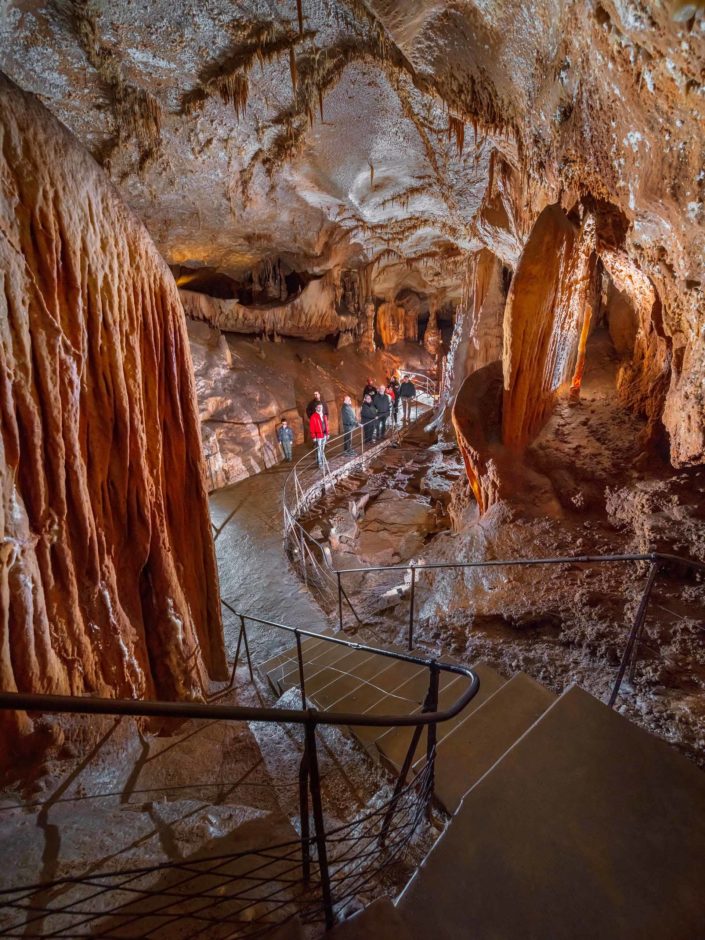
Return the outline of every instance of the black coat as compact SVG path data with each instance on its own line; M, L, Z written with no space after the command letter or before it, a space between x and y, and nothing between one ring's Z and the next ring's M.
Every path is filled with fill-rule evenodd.
M309 420L315 411L318 404L323 404L323 412L325 416L329 415L328 407L326 402L322 400L320 402L316 399L312 399L309 403L306 408L306 414Z
M400 397L405 398L414 398L416 394L416 389L414 384L410 380L402 383L400 387L399 392Z
M341 411L341 422L344 430L349 430L358 426L358 422L355 416L355 413L351 405L343 404Z
M384 417L389 415L391 406L390 398L385 394L377 393L374 397L372 402L377 411L377 412L380 417Z
M363 423L369 422L377 417L377 408L371 403L363 402L361 406L361 418Z
M369 394L372 396L376 395L377 390L375 386L368 384L363 389L363 399L365 395Z

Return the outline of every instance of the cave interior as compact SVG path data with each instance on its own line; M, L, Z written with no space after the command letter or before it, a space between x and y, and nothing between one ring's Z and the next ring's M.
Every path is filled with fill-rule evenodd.
M705 7L701 0L394 0L173 1L10 0L0 8L0 366L2 554L0 558L0 841L17 864L0 886L2 936L246 936L285 924L311 938L353 916L344 936L465 937L456 907L471 884L479 936L531 936L689 938L700 935L705 910L695 874L705 865ZM439 722L423 758L409 729L312 727L321 754L297 725L128 710L130 701L400 714L400 701L420 715L448 708L461 692L460 674L437 672L438 657L476 683L478 720ZM398 858L376 829L383 864L360 881L341 859L326 889L323 819L364 860L390 792L400 831ZM311 906L286 885L280 857L270 853L251 899L243 862L261 846L305 846L315 856L323 900ZM358 422L363 388L409 374L415 384L414 412L391 408L388 428L348 430L341 410L348 395ZM309 405L316 391L328 414L327 464L314 457ZM378 665L377 648L422 658L423 683ZM365 655L308 638L299 650L278 624L369 646ZM118 897L116 883L81 881L88 870L135 878L137 901ZM568 845L545 838L547 801L576 839ZM537 839L541 888L529 891L522 845ZM197 892L184 895L170 867L194 859ZM126 703L124 713L81 714L80 701ZM313 803L310 838L298 800L308 785ZM198 867L228 855L227 876ZM282 420L292 429L292 459L281 444ZM645 826L656 833L634 868ZM429 920L439 898L447 900L442 923ZM286 892L286 903L275 908L265 888ZM91 884L107 891L105 903L84 895ZM592 879L597 856L613 867ZM456 892L444 883L459 864Z

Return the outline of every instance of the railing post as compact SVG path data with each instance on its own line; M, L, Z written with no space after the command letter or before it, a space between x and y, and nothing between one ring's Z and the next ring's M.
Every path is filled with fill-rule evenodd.
M301 693L302 708L306 708L305 680L303 658L302 652L301 637L297 628L295 631L295 636L297 648L297 652L299 675L300 695Z
M437 730L437 724L434 722L428 725L427 746L427 764L430 768L428 790L427 815L430 819L435 785L435 765ZM438 709L439 675L438 663L434 660L430 665L429 688L427 698L427 711L435 713Z
M415 755L422 733L423 725L417 725L414 730L408 750L397 780L393 794L382 824L379 839L380 845L384 846L389 828L400 796L413 763L413 759Z
M409 628L408 626L408 650L412 652L414 641L414 619L415 597L415 566L412 562L410 566L411 572L410 597Z
M304 749L299 769L299 791L302 861L302 872L304 884L308 884L310 880L310 829L308 796L309 778L309 769L310 765L307 740L305 736L304 743Z
M248 666L249 673L251 682L254 682L253 668L250 653L248 640L245 623L245 616L241 614L240 617L242 638L244 639L244 644ZM238 655L239 653L239 642L238 644Z
M337 580L338 597L339 617L339 628L342 633L343 629L343 603L341 585L341 575L338 571L336 572Z
M309 776L313 810L315 836L321 880L322 897L325 916L326 929L330 929L334 926L335 920L328 864L326 840L324 824L316 741L316 723L311 719L305 723L306 746L309 757Z
M613 708L620 690L626 670L632 658L637 640L643 628L646 617L650 595L656 578L660 570L661 565L658 560L653 560L637 612L620 664L617 676L608 704L608 708Z

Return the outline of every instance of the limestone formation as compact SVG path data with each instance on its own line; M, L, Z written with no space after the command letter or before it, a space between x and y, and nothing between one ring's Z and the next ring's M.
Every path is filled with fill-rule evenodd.
M573 377L586 309L586 295L594 267L594 221L588 216L579 233L559 207L547 207L537 221L524 249L507 300L504 322L504 371L503 440L508 447L520 450L533 438L550 412L558 390Z
M376 347L375 336L375 307L373 302L369 302L365 304L359 344L360 351L365 352L374 352Z
M439 351L441 343L441 335L437 317L437 310L434 304L432 305L429 313L429 317L424 335L424 345L429 354L433 356L437 355Z
M192 372L182 309L173 279L140 222L126 209L104 173L65 128L35 99L2 77L0 81L0 197L2 290L0 294L2 421L0 473L2 540L0 571L0 686L6 690L110 696L176 698L201 696L211 678L224 678L225 660L214 555L206 502ZM3 760L10 758L14 738L6 738Z
M396 344L404 339L405 335L405 321L406 317L404 308L398 305L394 302L389 301L381 304L377 311L377 327L382 344L385 348Z
M311 281L303 290L300 296L288 303L253 307L246 306L233 299L221 299L185 290L180 291L186 314L193 319L203 320L224 331L251 334L261 334L271 337L276 335L321 340L328 335L355 328L358 320L351 316L339 316L336 311L336 284L331 274L322 278Z
M596 249L588 274L599 265L635 310L639 324L630 358L625 354L618 387L623 400L649 422L648 438L667 447L674 466L692 466L705 460L704 346L705 192L703 5L668 2L551 2L464 3L375 0L367 5L339 0L281 8L276 18L262 0L240 7L218 0L194 13L185 0L177 0L168 16L149 5L38 4L16 0L13 15L0 19L1 68L44 101L102 162L146 224L167 261L181 270L251 278L262 304L188 299L193 314L234 330L311 338L355 332L363 297L383 306L379 332L386 344L414 331L411 319L400 328L395 310L410 291L438 308L463 303L465 273L484 249L496 257L485 322L493 337L472 369L491 361L499 331L496 317L508 274L529 266L530 243L547 207L578 231L588 215L595 219ZM571 336L541 343L542 362L529 365L541 388L515 366L521 362L518 287L511 303L512 334L504 329L508 442L521 448L542 423L560 385L573 383L583 321L556 319L552 335L566 326ZM342 270L356 273L355 303L343 302ZM483 303L473 299L473 315L461 317L469 330ZM299 294L286 283L294 274L305 287ZM371 349L369 325L363 324L362 346ZM484 291L479 260L476 297ZM592 303L593 325L604 314Z

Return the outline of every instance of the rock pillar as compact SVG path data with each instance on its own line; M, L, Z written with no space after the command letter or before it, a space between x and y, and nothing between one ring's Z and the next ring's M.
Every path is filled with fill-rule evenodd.
M0 75L0 216L3 234L0 240L0 412L1 416L0 455L0 684L4 690L128 697L201 697L210 679L226 676L217 576L203 476L200 435L191 363L182 307L173 278L142 225L122 203L106 175L63 126L35 99ZM6 760L18 743L17 732L32 730L28 721L3 712Z
M360 350L366 352L374 352L376 348L375 337L375 307L373 302L368 300L365 305L363 313L362 328L359 343Z
M437 355L441 345L441 334L437 320L437 311L436 306L432 303L430 309L429 318L424 335L424 345L427 351L433 356Z

